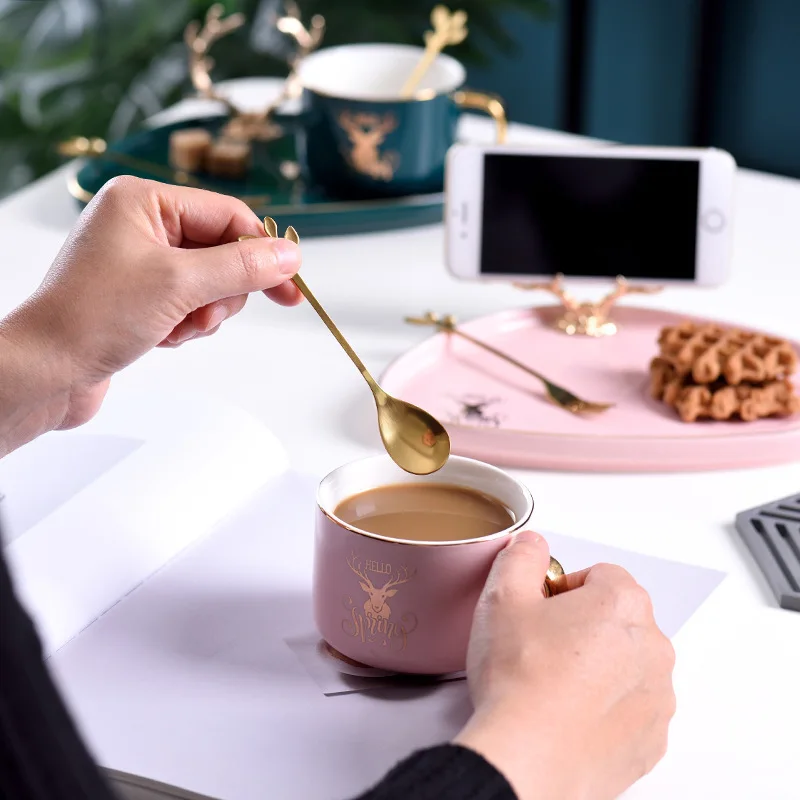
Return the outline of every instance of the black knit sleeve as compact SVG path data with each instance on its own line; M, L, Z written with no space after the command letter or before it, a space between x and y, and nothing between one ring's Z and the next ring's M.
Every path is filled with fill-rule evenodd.
M112 800L112 795L82 742L71 719L43 662L40 641L31 620L16 598L5 562L0 538L0 798L12 800Z
M416 752L393 768L376 786L357 799L363 800L516 800L516 796L506 778L481 756L468 748L450 744Z

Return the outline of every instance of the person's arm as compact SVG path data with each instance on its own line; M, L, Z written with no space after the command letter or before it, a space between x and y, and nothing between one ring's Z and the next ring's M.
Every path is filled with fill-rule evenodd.
M60 425L66 412L69 395L69 380L67 364L59 358L57 349L47 345L42 334L25 325L25 311L23 307L0 321L0 458L35 437Z
M300 266L300 248L286 239L266 239L260 219L243 203L235 198L192 189L168 186L125 176L109 181L84 211L36 293L0 323L0 457L48 430L76 427L91 418L99 409L113 375L155 347L174 347L215 332L223 321L241 311L250 293L262 291L278 304L293 305L303 298L290 279ZM240 235L263 235L240 243Z

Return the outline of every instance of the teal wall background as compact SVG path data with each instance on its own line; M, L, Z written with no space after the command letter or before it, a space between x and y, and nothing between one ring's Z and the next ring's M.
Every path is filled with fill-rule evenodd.
M594 0L589 3L583 133L631 144L692 145L694 132L693 121L696 66L700 19L698 0ZM716 3L715 24L719 31L719 51L713 59L714 89L710 103L709 144L729 150L741 165L800 178L800 0L728 0ZM519 52L500 54L491 69L471 69L469 75L470 86L497 92L506 99L511 119L547 127L562 128L564 116L564 66L567 8L562 0L551 21L533 21L510 13L505 24L519 44Z
M563 35L564 17L563 8L559 6L553 19L548 21L533 20L520 14L508 13L504 21L506 29L517 41L517 51L512 53L496 53L491 68L471 68L468 73L468 83L471 88L496 92L505 100L509 117L513 120L550 128L561 127L563 77L561 65L564 52ZM480 36L479 31L470 30L470 36Z
M718 145L737 154L741 162L759 169L778 171L800 178L800 0L734 0L727 6L720 71L720 89L713 108L712 136Z
M659 145L688 145L693 80L695 33L695 0L595 0L590 17L586 107L586 132L601 138Z

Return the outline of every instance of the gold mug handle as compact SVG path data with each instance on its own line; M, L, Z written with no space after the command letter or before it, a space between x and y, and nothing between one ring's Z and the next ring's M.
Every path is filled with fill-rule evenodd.
M561 565L556 559L551 556L550 559L550 564L546 574L544 586L545 597L551 597L558 592L554 588L553 584L565 574Z
M503 104L498 98L479 92L468 90L459 90L452 96L458 108L481 111L492 117L496 126L496 144L503 144L506 140L508 124Z

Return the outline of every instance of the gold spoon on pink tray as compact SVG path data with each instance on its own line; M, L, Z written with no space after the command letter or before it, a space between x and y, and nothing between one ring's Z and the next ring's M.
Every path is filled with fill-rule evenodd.
M614 406L610 403L600 403L583 400L568 390L549 380L541 373L500 350L468 334L457 328L455 318L451 315L442 316L429 311L424 317L408 317L404 320L409 324L432 326L443 332L458 336L487 351L501 359L524 371L543 383L546 393L552 402L573 414L600 413Z

